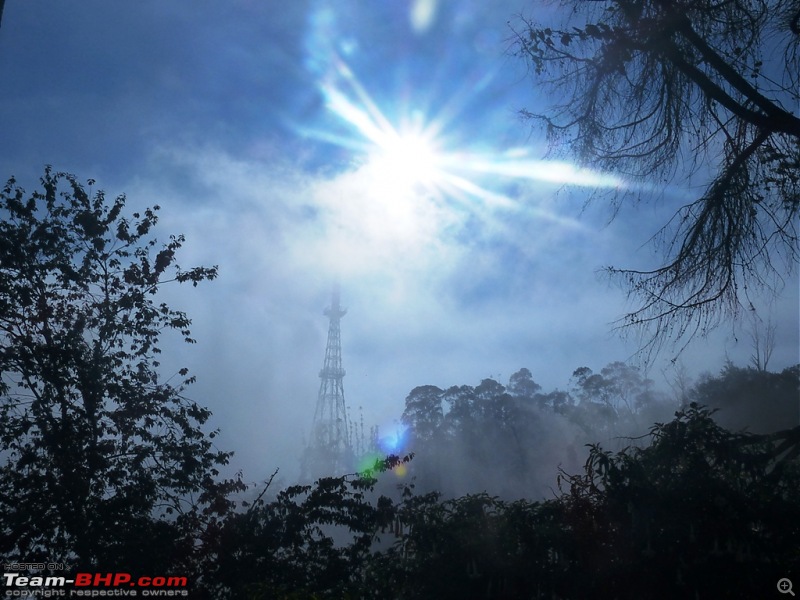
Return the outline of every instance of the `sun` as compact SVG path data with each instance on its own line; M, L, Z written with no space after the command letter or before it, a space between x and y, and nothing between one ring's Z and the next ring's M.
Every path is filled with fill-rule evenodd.
M574 230L583 228L576 218L560 214L547 199L547 194L565 184L593 187L615 187L623 184L617 177L565 163L535 159L530 148L512 147L498 148L478 130L469 131L471 121L462 113L467 97L444 98L438 104L422 93L418 99L406 93L397 98L384 96L377 103L341 55L324 52L323 69L314 75L325 111L316 125L294 123L295 129L302 137L338 147L337 157L347 156L347 165L326 182L320 204L326 217L325 235L320 238L338 272L377 272L388 268L407 270L423 269L432 274L459 256L465 234L486 236L503 235L511 218L518 214L553 227Z
M445 175L442 169L445 156L438 148L436 140L423 132L405 131L390 131L376 141L375 148L368 153L367 168L376 171L376 176L384 181L387 186L392 186L398 191L410 191L424 189L431 190L441 185Z
M361 165L387 188L392 187L396 193L425 189L429 191L444 186L449 176L447 169L448 156L439 134L441 129L440 124L417 111L406 114L395 114L391 119L373 100L344 61L337 59L328 77L323 78L319 84L328 110L349 131L340 134L329 131L304 131L303 134L352 150L355 156L361 158Z
M516 213L562 228L581 229L575 218L560 214L543 199L549 191L566 184L593 187L615 187L622 184L616 177L566 163L534 159L531 149L515 147L494 150L491 140L465 131L469 123L461 112L464 98L436 103L420 100L416 105L410 95L395 99L384 97L377 103L347 63L334 52L326 57L325 68L316 81L325 109L325 126L319 129L304 124L296 127L301 135L349 151L349 165L335 177L337 191L323 201L336 228L331 229L332 243L339 255L349 255L349 265L401 264L404 268L414 264L429 264L430 256L440 256L451 240L462 235L465 227L480 227L483 232L500 232L507 226L509 216ZM524 185L525 180L543 184L536 186Z
M329 71L317 82L327 109L345 129L341 132L301 129L303 134L353 151L354 156L360 156L368 167L381 174L387 186L396 185L400 190L419 189L471 205L510 206L516 203L503 192L510 180L530 180L558 185L617 188L625 183L613 175L582 168L572 164L532 158L530 149L515 147L492 151L472 151L462 143L460 151L455 151L442 134L445 128L457 121L458 114L425 115L419 112L388 111L379 107L344 60L335 55L331 60Z

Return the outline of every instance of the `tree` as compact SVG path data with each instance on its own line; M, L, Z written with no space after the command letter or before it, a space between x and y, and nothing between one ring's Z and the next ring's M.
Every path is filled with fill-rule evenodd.
M734 430L744 429L758 433L771 433L800 423L800 407L797 402L800 395L800 365L785 369L779 374L751 367L741 368L728 363L717 376L704 375L689 393L691 399L697 403L717 410L714 417L722 426Z
M447 499L437 492L417 495L407 485L393 498L372 494L373 480L323 479L312 486L292 486L268 503L259 498L246 513L232 516L224 525L218 553L209 559L209 598L364 599L429 598L445 599L574 598L660 599L665 598L759 598L774 591L775 582L798 568L797 537L800 532L800 503L796 491L800 481L800 428L769 435L731 433L714 422L709 411L692 404L669 422L652 426L649 444L612 453L593 444L582 474L560 476L561 492L545 501L516 500L510 503L485 492ZM375 471L386 471L403 459L389 456Z
M174 262L184 237L174 235L162 247L150 236L157 221L157 207L124 217L125 196L108 203L102 191L87 190L72 174L55 173L48 167L40 181L42 188L28 195L12 178L0 192L0 492L0 553L36 562L61 561L135 569L142 560L163 558L190 555L195 550L194 535L230 507L226 494L243 486L235 481L217 481L217 466L227 464L230 454L213 448L214 433L202 430L211 413L183 395L184 388L194 380L181 368L179 385L159 380L159 339L164 331L175 330L190 344L189 317L154 299L161 285L170 282L199 282L216 277L216 267L183 270Z
M567 580L559 595L582 597L574 585L587 586L596 597L621 598L657 598L712 597L722 591L727 598L750 598L762 596L781 576L780 571L798 568L796 536L800 531L800 507L795 490L799 480L800 427L769 435L731 433L715 423L709 411L694 403L678 413L673 421L651 427L651 443L644 448L630 447L615 454L592 445L584 474L566 477L568 491L557 500L564 508L564 524L575 544L567 548L569 562L580 567L580 583Z
M575 397L579 400L578 409L571 415L588 434L606 437L612 433L617 433L616 423L619 419L618 408L613 402L613 383L605 379L602 374L595 374L589 367L580 367L573 372L573 379L575 383L573 390Z
M734 0L712 3L701 0L611 0L600 2L565 1L569 20L562 28L526 21L518 37L518 51L528 62L538 80L561 100L548 113L524 113L544 125L553 149L573 154L578 161L646 184L626 187L616 199L663 184L678 174L708 177L701 194L680 208L659 233L666 256L665 264L651 271L608 267L609 274L625 284L639 303L620 323L654 333L645 346L653 350L669 339L676 341L705 333L726 317L738 318L743 302L753 288L777 290L784 272L794 269L798 256L797 216L800 204L800 6L796 0Z
M433 439L441 425L443 417L442 400L442 390L435 386L429 385L415 387L407 397L405 403L405 409L401 418L403 424L412 429L414 440L426 444Z
M438 492L446 496L490 490L506 498L516 498L547 493L556 473L556 464L575 463L575 429L565 414L571 406L571 398L560 392L542 396L529 370L524 368L510 376L509 388L492 379L484 379L475 387L466 385L452 386L444 391L434 386L418 386L407 396L403 422L408 428L408 446L418 456L410 469L419 489Z
M654 389L653 381L643 375L638 368L616 360L602 368L599 373L594 373L589 367L580 367L574 371L572 377L573 385L572 392L578 403L567 412L571 420L582 428L587 436L592 440L623 436L638 436L645 424L660 419L672 413L673 407L663 394Z
M766 322L757 314L754 308L750 309L750 320L749 335L751 343L752 353L750 358L751 365L757 370L766 372L775 347L777 327L769 317Z
M522 368L511 375L507 389L508 393L512 396L525 402L532 402L536 394L541 390L541 386L535 382L529 369Z
M275 500L268 502L259 499L246 512L234 515L225 522L217 551L204 567L209 574L206 595L209 599L236 598L270 599L275 598L311 599L360 597L354 591L358 584L363 563L369 554L373 537L379 527L388 525L385 514L391 506L384 497L371 506L366 494L371 490L369 480L340 478L320 478L313 486L292 486L280 492Z

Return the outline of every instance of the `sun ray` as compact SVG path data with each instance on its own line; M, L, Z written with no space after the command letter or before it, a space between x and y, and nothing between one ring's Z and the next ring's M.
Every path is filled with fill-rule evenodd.
M424 184L432 191L443 192L449 189L458 193L507 205L511 201L502 190L511 180L531 180L563 185L618 188L625 184L618 177L558 161L535 160L528 150L519 148L496 152L449 151L442 135L448 121L454 121L459 110L457 105L465 101L452 99L438 117L426 120L417 112L413 119L401 114L393 121L376 103L347 64L339 57L335 57L328 73L319 84L327 109L351 131L347 134L305 129L304 134L354 151L362 155L365 163L391 163L395 174L391 179L396 184L405 176L409 186Z
M424 110L431 103L422 101L414 107L406 97L403 103L382 105L373 98L348 64L337 53L330 52L316 82L331 121L325 126L297 128L304 136L351 151L350 167L339 178L346 192L325 200L332 226L324 243L336 248L336 255L348 257L351 268L375 268L390 263L413 269L416 264L435 269L442 260L444 248L461 248L464 232L490 239L508 239L516 233L509 231L509 217L518 212L523 221L547 223L561 230L586 230L576 219L552 210L548 187L535 184L549 184L551 192L564 185L618 187L624 184L618 178L563 162L535 160L528 148L514 148L492 151L491 142L477 130L471 142L459 127L459 114L470 102L466 89L444 101L434 116Z

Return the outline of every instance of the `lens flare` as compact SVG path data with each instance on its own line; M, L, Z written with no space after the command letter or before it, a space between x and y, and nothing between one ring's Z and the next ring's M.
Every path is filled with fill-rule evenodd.
M358 460L357 471L361 476L374 476L375 474L376 464L379 464L385 457L375 452L371 452L364 455Z
M403 426L398 426L398 428L391 434L381 437L378 442L381 451L390 454L398 454L405 451L405 445L407 438L407 428Z
M511 180L527 180L545 182L561 185L618 188L625 184L618 177L558 161L535 160L526 148L514 148L501 151L476 151L450 149L442 133L446 124L458 120L451 114L437 118L426 117L416 110L411 117L401 114L393 121L376 103L345 61L340 56L332 56L328 72L320 78L319 87L328 110L347 131L340 133L301 128L304 135L350 149L363 158L361 163L380 172L384 185L412 189L420 186L427 192L453 200L480 200L488 204L511 206L516 204L502 191Z
M375 452L370 452L361 457L357 463L357 472L364 477L374 477L379 475L380 465L386 460L387 455ZM408 472L408 468L406 464L401 462L392 468L392 472L399 478L404 477ZM396 454L393 452L388 452L387 454Z
M316 199L327 226L318 241L324 265L331 255L335 270L351 275L382 272L389 268L400 274L438 273L462 259L469 246L463 240L512 241L511 222L540 222L553 226L549 233L587 230L577 219L557 210L551 194L564 185L617 188L625 184L617 177L565 162L536 160L532 148L498 147L494 127L496 120L486 102L498 70L458 70L458 77L428 78L448 62L422 70L411 53L382 65L382 70L364 81L353 67L362 57L367 65L374 62L339 22L339 14L330 3L312 2L305 45L307 70L317 89L324 108L314 119L293 125L299 135L346 151L335 154L347 158L347 166L339 169ZM419 2L420 15L435 18L436 1ZM526 238L520 242L531 255L535 251ZM421 32L428 22L420 17ZM485 121L479 111L488 110Z

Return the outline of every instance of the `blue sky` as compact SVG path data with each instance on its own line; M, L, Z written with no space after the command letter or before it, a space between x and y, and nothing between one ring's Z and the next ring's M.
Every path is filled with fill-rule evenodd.
M167 344L166 375L185 365L199 376L191 396L214 410L222 447L234 450L248 480L263 478L277 466L290 478L313 413L328 324L322 315L334 280L339 280L348 314L342 321L345 391L353 411L387 431L402 412L404 396L416 385L474 384L492 375L502 382L524 365L546 389L567 387L572 371L579 366L600 367L633 356L637 345L612 333L610 324L627 309L624 294L596 274L603 265L646 267L656 264L658 253L646 242L687 194L677 181L661 203L626 208L613 222L606 198L583 208L591 190L626 184L609 174L576 171L569 164L542 162L548 148L517 112L546 103L511 50L515 18L544 10L531 2L466 0L192 1L8 0L0 32L2 171L30 189L46 164L95 180L110 196L126 192L131 208L162 205L161 238L182 231L188 238L181 264L219 264L221 278L200 288L164 289L166 299L193 316L197 347ZM719 369L726 357L745 365L750 352L746 333L723 326L710 340L698 340L680 357L693 374ZM776 369L798 362L797 277L771 307L780 328L773 364ZM659 383L670 377L669 351L650 366L649 375Z

